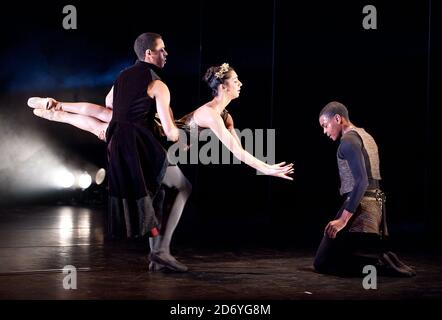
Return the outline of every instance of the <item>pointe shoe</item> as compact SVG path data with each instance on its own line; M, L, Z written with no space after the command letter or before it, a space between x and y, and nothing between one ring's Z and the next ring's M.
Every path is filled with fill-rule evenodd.
M40 109L34 109L33 111L34 115L35 115L42 118L49 120L53 120L54 118L54 111L50 110Z
M56 109L58 104L60 104L54 99L49 97L45 98L37 97L32 97L28 99L27 103L29 107L36 109L43 109L48 110L53 109L57 110L61 108Z
M162 265L169 270L175 272L186 272L188 271L188 267L181 263L172 256L169 254L167 254L160 252L149 253L149 260L151 261Z

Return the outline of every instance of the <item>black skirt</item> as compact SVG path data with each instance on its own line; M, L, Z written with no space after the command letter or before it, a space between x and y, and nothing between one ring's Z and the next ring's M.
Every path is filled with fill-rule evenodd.
M168 164L166 151L146 124L140 124L116 121L109 126L108 133L109 186L109 207L107 221L107 234L111 237L126 237L155 236L160 228L161 213L157 204L162 202L163 193L159 192Z

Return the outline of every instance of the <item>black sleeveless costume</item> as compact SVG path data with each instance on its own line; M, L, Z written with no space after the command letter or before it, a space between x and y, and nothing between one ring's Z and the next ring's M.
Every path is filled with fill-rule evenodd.
M156 104L154 99L150 98L147 94L148 85L154 80L159 78L157 74L158 70L155 66L138 60L134 65L121 72L114 84L113 99L113 116L106 133L109 168L109 210L107 225L108 236L115 237L125 236L134 237L147 235L155 236L159 228L159 220L155 213L155 203L161 203L162 199L158 199L159 190L168 165L167 153L154 134L155 124Z

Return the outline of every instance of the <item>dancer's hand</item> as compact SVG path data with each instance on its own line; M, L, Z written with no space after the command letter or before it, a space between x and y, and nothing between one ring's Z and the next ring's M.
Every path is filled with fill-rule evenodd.
M289 180L293 180L293 178L289 176L294 173L293 163L288 164L287 165L285 161L280 163L271 165L267 165L266 168L263 173L273 176Z
M337 220L333 220L328 223L325 229L325 234L326 234L331 238L333 239L336 238L337 233L341 230L346 226L346 221L343 219L335 219Z
M327 225L325 229L324 234L327 234L330 238L334 239L339 231L343 229L347 224L353 215L354 214L346 209L344 209L339 218L335 220L330 221Z

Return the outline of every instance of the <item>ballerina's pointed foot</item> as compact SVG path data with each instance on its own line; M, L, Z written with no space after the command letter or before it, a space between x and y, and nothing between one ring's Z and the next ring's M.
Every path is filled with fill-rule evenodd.
M49 97L45 98L37 97L32 97L28 99L27 103L29 107L36 109L42 109L49 110L57 107L57 101L54 99Z
M54 111L52 110L38 109L34 109L33 112L36 116L50 120L53 120L54 118Z

